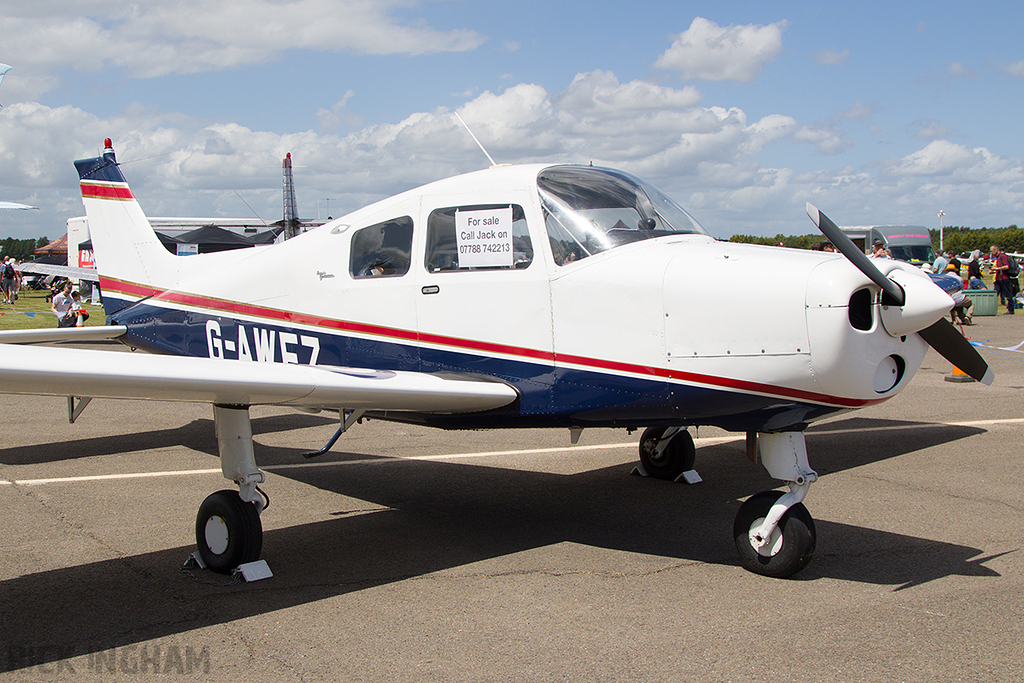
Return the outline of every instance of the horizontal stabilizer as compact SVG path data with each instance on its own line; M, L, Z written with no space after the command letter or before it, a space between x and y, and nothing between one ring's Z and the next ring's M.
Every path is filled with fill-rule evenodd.
M99 276L98 271L92 268L84 268L72 266L62 266L53 264L31 263L19 264L17 269L23 273L29 273L43 275L53 275L70 279L85 280L93 282L99 282Z

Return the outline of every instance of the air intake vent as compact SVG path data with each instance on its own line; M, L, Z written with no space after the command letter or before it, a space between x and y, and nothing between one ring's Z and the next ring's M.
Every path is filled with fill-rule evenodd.
M849 303L848 313L851 326L858 330L867 331L871 329L873 325L872 314L872 293L869 289L865 288L856 291L852 294Z

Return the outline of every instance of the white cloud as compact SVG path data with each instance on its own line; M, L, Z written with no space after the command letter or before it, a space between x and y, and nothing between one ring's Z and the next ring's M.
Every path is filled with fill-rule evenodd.
M844 64L848 60L850 53L849 49L841 50L821 50L816 53L814 57L815 61L821 64L831 66Z
M942 125L940 121L932 119L920 119L911 123L907 128L913 136L933 140L948 139L957 135L954 130L946 126Z
M1000 70L1009 75L1016 78L1024 78L1024 60L1022 60L1014 63L1001 65Z
M977 79L978 73L968 68L961 61L956 61L945 64L945 70L948 75L954 77L958 78Z
M471 94L458 111L498 162L560 161L615 166L650 179L692 211L713 234L801 234L814 229L802 216L803 201L812 201L841 223L895 222L921 224L937 202L973 225L1008 224L1024 207L1024 171L1020 160L935 139L919 151L862 168L800 170L762 166L772 145L810 143L823 153L834 153L851 144L839 126L845 120L869 121L875 107L859 103L839 112L826 124L806 125L787 115L769 114L751 121L741 108L702 105L702 94L694 87L671 88L638 79L622 83L608 70L579 73L561 92L550 92L538 84L522 83L498 92ZM4 216L8 233L17 236L60 235L66 218L83 213L71 159L96 155L104 137L112 136L119 159L145 210L151 215L249 216L236 191L268 221L281 217L280 163L286 152L292 152L301 215L315 216L317 198L331 197L331 212L336 216L386 196L438 178L484 167L489 163L448 109L413 112L400 122L360 126L343 135L326 128L286 134L255 130L230 122L215 123L137 105L105 119L71 106L49 107L34 103L15 103L0 109L0 198L34 204L42 210ZM343 116L353 95L347 94L321 117ZM937 136L943 129L933 122L921 121L919 128Z
M764 26L752 25L732 25L723 27L701 17L696 17L689 28L677 37L669 49L659 57L655 64L656 68L678 71L684 78L705 81L733 81L750 82L762 73L765 64L773 61L782 51L782 34L788 24L785 20Z
M834 121L848 120L855 120L866 124L874 115L876 108L875 104L867 105L858 100L849 108L845 110L840 110L833 118Z
M816 124L809 126L803 126L792 136L795 140L812 144L821 153L827 155L833 155L841 153L850 147L852 142L847 138L833 125Z
M928 177L934 179L943 179L947 182L968 183L988 183L1019 182L1024 181L1024 174L1020 159L994 155L987 148L981 147L972 149L944 140L934 140L924 148L900 159L890 160L885 164L885 174L896 177Z
M362 124L362 118L348 110L348 102L354 95L354 91L348 90L340 101L335 103L329 108L318 108L316 115L319 129L323 132L335 132L342 127L352 128Z
M16 54L27 79L37 78L36 94L54 86L53 78L44 76L47 71L72 67L86 72L118 67L131 77L150 77L173 73L185 74L264 63L279 57L285 50L298 49L378 55L393 54L419 54L476 49L486 38L478 33L467 29L439 30L419 21L399 21L391 15L393 9L409 5L401 0L244 0L233 2L209 2L205 0L167 0L157 3L137 3L130 0L109 0L103 3L61 2L3 3L0 24L6 54Z

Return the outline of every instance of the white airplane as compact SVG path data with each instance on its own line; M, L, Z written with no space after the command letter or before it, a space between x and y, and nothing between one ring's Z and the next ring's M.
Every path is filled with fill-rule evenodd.
M621 171L574 165L499 166L429 184L386 199L272 247L177 258L161 246L119 168L109 138L101 157L76 161L108 318L105 327L3 333L2 342L106 338L161 355L11 345L0 356L0 392L68 396L73 417L93 397L211 402L223 474L239 487L213 493L201 504L196 522L198 554L206 566L222 573L258 559L262 546L263 475L254 460L249 406L264 404L339 411L339 435L362 416L449 428L567 427L574 438L586 427L645 428L638 447L641 473L672 480L691 473L696 453L689 426L710 425L747 434L748 454L791 490L756 493L741 506L733 532L743 567L760 574L786 578L806 566L815 548L815 524L802 502L817 476L808 463L803 430L818 418L888 400L908 384L930 344L970 375L991 383L988 365L944 318L953 302L920 271L896 261L870 261L822 214L808 204L811 219L849 256L718 242L671 199L647 183Z

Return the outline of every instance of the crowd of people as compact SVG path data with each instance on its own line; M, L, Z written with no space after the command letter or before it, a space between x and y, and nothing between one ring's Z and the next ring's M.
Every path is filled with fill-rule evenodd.
M47 299L51 305L50 311L57 317L57 327L66 327L83 326L89 317L89 312L84 308L81 294L70 280L56 278L47 289ZM4 259L0 257L0 286L3 304L11 305L18 301L24 285L24 280L18 264L11 256Z
M951 315L954 321L959 318L962 324L971 324L971 316L974 306L965 290L988 290L982 275L983 261L980 250L973 251L962 262L953 250L947 249L938 255L932 264L926 263L921 266L922 270L934 275L956 278L960 286L947 290L956 303ZM1020 292L1019 276L1020 270L1015 258L1002 251L1000 245L991 245L989 252L989 260L988 267L993 275L993 289L998 293L1001 305L1006 307L1006 314L1014 314L1016 309L1022 307L1016 298ZM870 257L877 258L891 258L882 240L874 240ZM962 276L965 262L967 271L966 277Z
M952 322L959 320L961 324L972 324L974 304L967 291L988 289L983 278L983 259L980 250L975 250L961 260L953 250L946 249L938 255L933 262L923 264L920 269L933 275L933 280L953 298L955 305L951 312ZM991 245L989 252L989 262L985 265L993 275L993 288L999 295L1000 305L1006 306L1006 314L1014 314L1016 309L1024 307L1018 300L1020 268L1015 258L1002 251L999 245ZM893 258L882 239L875 239L871 245L870 258L887 259ZM824 241L814 247L816 251L835 252L836 248L830 241ZM940 278L950 278L949 284ZM964 278L963 271L965 264L967 273Z

